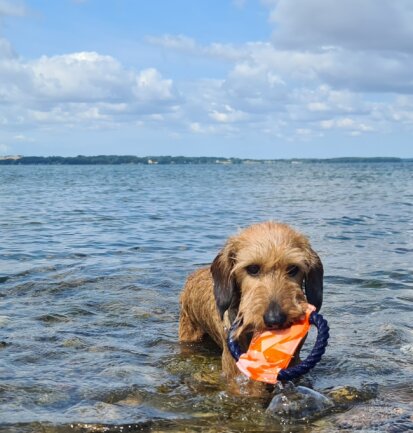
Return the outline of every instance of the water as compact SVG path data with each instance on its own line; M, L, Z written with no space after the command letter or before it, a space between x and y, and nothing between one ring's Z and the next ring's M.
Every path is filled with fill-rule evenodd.
M321 163L293 164L282 162L273 165L207 166L6 166L0 167L0 431L85 432L91 431L258 432L332 432L340 429L395 432L412 431L413 369L412 301L413 269L413 163ZM177 343L178 297L186 276L198 266L211 262L228 235L247 224L269 219L288 222L308 235L325 266L325 302L322 311L331 327L330 344L322 362L300 382L328 396L334 395L336 409L317 417L297 422L267 418L263 400L230 396L220 375L219 354L211 347L182 347Z

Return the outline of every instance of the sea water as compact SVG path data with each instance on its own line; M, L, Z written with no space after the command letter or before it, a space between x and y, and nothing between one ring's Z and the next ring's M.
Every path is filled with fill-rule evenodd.
M304 162L296 165L287 161L270 164L231 165L1 166L0 176L0 432L118 431L268 432L287 431L329 432L344 429L368 431L412 431L413 369L412 303L413 269L413 162L361 163ZM303 384L335 401L335 409L295 423L266 416L266 401L229 394L221 376L219 353L212 346L183 347L177 342L178 297L187 275L199 266L211 263L228 236L249 224L266 220L284 221L306 234L326 267L323 315L329 320L331 338L325 355L316 368L302 379Z

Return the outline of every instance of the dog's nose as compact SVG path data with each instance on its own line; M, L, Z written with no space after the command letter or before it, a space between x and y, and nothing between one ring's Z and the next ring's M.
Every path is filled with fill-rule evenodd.
M267 310L264 315L264 321L265 325L269 328L278 328L283 327L287 319L287 315L280 309L279 305L275 302L271 302Z

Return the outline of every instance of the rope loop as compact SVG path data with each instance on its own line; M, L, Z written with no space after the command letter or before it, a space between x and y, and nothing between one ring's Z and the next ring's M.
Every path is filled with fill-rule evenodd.
M281 369L278 374L277 379L281 381L290 381L299 377L309 372L321 359L328 344L329 332L329 328L327 320L320 314L315 311L311 313L309 320L311 324L315 325L318 331L315 343L310 353L305 360L304 360L297 365L286 369ZM234 322L231 327L228 334L227 343L230 352L236 361L241 357L242 351L237 341L233 336L239 325L239 322Z

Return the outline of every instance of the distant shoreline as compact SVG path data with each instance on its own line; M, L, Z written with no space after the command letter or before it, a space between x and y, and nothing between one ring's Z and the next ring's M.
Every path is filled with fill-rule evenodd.
M319 159L315 158L268 159L255 159L210 157L161 156L153 156L143 157L124 155L110 155L84 156L80 155L73 157L49 156L31 156L11 155L0 157L0 165L119 165L123 164L146 165L168 165L181 164L194 165L217 164L227 165L236 164L271 164L280 162L297 163L321 163L325 162L334 163L378 163L413 162L413 158L383 157L344 157Z

